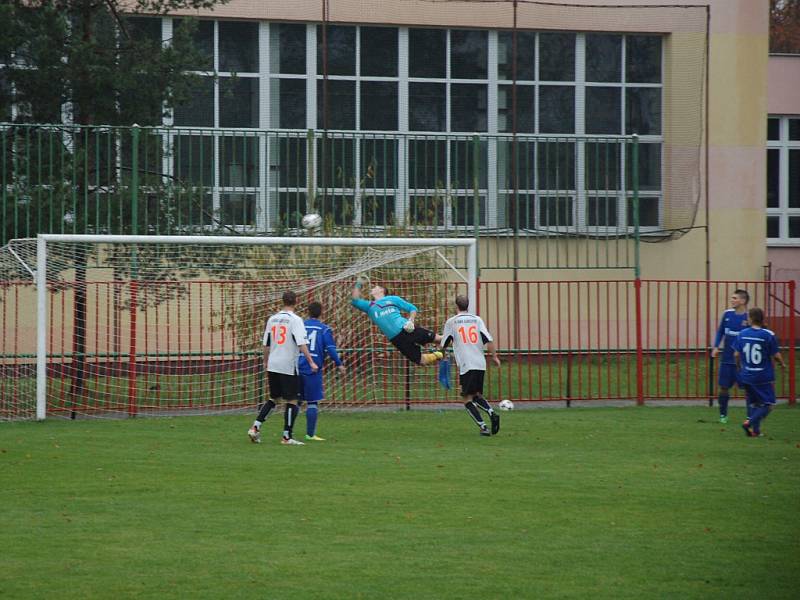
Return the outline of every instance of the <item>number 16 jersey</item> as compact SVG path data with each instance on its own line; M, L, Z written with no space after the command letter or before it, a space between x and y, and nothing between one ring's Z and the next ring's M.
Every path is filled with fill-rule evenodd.
M772 358L779 350L777 338L771 330L764 328L757 328L749 327L740 332L733 344L734 350L740 353L742 367L740 374L742 383L756 384L773 382L775 378Z
M445 323L441 343L442 349L452 341L456 361L459 367L459 375L472 370L486 370L486 362L483 345L493 340L484 322L479 316L463 312L453 316Z

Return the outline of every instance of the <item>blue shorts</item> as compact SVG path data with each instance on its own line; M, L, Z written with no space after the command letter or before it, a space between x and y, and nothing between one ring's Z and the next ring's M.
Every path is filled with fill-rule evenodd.
M722 363L719 368L718 379L718 386L725 388L731 388L737 381L737 372L736 365L731 363Z
M748 402L752 405L772 405L776 404L776 398L773 382L767 383L747 383L743 384L746 394Z
M316 373L308 374L300 374L300 383L298 393L298 399L302 401L311 402L317 402L324 399L323 382L322 371L320 368Z

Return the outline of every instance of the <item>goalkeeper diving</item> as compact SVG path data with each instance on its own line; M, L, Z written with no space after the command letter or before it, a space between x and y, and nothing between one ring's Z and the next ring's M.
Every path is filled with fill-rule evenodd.
M373 301L367 301L361 297L362 282L358 280L353 288L351 304L357 309L367 314L369 318L401 353L409 360L418 365L428 365L433 364L442 359L443 353L439 351L423 353L421 345L440 342L441 336L431 331L415 325L414 319L418 311L417 307L399 296L389 295L386 287L379 285L373 286L369 293Z

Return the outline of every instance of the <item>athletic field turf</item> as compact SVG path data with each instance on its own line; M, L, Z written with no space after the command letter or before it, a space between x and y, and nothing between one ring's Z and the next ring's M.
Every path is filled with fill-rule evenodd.
M764 422L765 438L747 439L739 426L743 408L734 408L729 426L716 424L716 410L705 406L643 407L524 410L504 413L500 435L482 439L464 410L393 412L321 413L319 431L328 441L297 448L278 444L283 415L274 415L265 425L262 445L251 444L245 435L253 416L239 416L0 424L0 598L410 598L797 598L800 576L800 409L781 406Z

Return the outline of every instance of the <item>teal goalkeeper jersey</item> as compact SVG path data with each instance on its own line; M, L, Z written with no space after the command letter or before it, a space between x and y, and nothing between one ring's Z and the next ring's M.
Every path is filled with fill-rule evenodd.
M418 311L417 307L398 296L386 296L379 300L370 302L362 299L353 299L351 302L354 307L359 310L366 313L372 322L375 323L384 335L391 340L402 331L404 325L408 319L402 315L402 312L408 313Z

